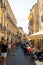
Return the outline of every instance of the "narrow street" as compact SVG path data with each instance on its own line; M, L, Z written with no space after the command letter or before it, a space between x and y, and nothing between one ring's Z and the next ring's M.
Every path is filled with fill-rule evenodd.
M31 56L24 55L24 53L20 46L15 49L15 54L13 56L12 54L8 55L7 60L7 65L43 65L43 62L36 61L32 61L30 57ZM3 65L3 62L0 62L0 65Z
M15 55L13 57L11 54L9 58L8 56L7 65L35 65L35 63L31 62L31 61L30 57L26 55L26 57L24 54L21 48L22 47L18 47L15 52Z
M0 0L0 65L43 65L43 0L18 0L20 1L16 0ZM13 56L13 52L14 50L14 54ZM6 62L6 58L7 56L7 60ZM10 50L11 53L9 53ZM8 51L8 56L7 54Z
M31 61L30 57L26 55L24 55L23 50L22 51L21 47L17 47L19 48L16 48L14 57L11 53L7 58L7 65L37 65L35 63ZM3 65L3 61L1 64L0 62L0 65Z

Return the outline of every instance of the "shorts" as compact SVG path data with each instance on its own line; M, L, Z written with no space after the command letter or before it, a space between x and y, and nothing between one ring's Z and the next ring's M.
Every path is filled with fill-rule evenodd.
M1 53L2 58L3 57L7 57L7 53Z

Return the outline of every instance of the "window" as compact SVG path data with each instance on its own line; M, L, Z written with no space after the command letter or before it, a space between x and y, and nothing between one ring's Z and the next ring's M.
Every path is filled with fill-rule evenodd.
M42 11L41 20L43 23L43 8L42 6Z
M0 22L0 31L2 28L2 24Z
M1 5L1 9L2 8L6 9L5 2L5 0L1 1L3 0L0 0Z
M2 3L2 0L0 0L0 3Z
M41 15L41 20L43 23L43 15Z
M2 6L2 0L0 0L1 8Z

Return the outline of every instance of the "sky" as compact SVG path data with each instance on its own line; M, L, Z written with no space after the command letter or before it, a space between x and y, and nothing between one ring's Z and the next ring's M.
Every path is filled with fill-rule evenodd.
M32 7L37 1L38 0L8 0L10 5L15 17L16 17L17 23L17 24L18 27L22 27L24 31L24 32L28 34L29 33L28 26L29 22L28 18L30 11L30 10Z

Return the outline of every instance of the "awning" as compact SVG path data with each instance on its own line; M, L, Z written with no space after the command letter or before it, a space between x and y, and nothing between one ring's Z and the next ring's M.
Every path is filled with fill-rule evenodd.
M43 31L39 31L35 33L30 35L29 38L32 40L41 39L43 36Z

